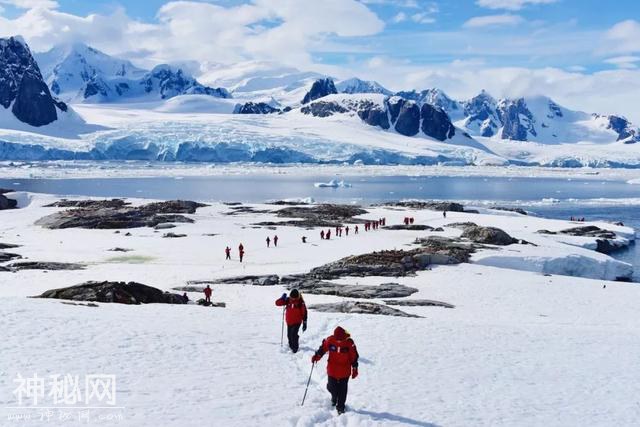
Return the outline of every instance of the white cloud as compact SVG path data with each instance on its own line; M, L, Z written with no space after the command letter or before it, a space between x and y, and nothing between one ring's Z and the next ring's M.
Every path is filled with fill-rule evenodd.
M51 9L52 8L57 8L59 5L57 1L51 0L0 0L0 4L10 5L22 9L29 9L38 7ZM2 10L0 7L0 13Z
M633 20L625 20L614 25L606 34L606 47L603 49L610 53L627 53L640 52L640 22Z
M528 5L547 4L555 3L560 0L477 0L476 4L482 7L494 9L519 10L523 8Z
M436 20L432 15L427 12L421 12L412 15L411 18L414 22L422 24L430 24L436 22Z
M507 14L501 14L499 15L494 15L480 16L474 17L466 21L463 25L463 27L468 28L476 28L492 26L512 26L517 25L525 21L521 16L517 15Z
M398 12L392 19L392 22L397 23L399 23L403 22L407 20L407 16L406 13L402 12Z
M619 56L606 59L604 62L610 64L616 65L620 68L629 69L633 69L638 68L638 64L635 64L640 61L640 56Z
M122 8L109 15L94 14L83 17L43 8L33 8L13 20L0 17L0 36L19 34L24 36L32 48L37 51L46 50L57 44L81 41L112 54L126 54L141 65L152 65L159 62L172 62L177 60L207 62L230 62L250 59L271 60L300 67L308 67L313 63L311 49L330 44L343 50L358 49L354 43L340 43L341 39L376 34L384 28L384 23L364 5L354 0L255 0L247 4L225 7L216 4L185 1L168 2L157 13L158 23L149 24L130 18Z

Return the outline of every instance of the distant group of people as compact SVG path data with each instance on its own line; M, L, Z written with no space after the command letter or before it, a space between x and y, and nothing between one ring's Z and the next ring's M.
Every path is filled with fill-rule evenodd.
M277 235L276 234L273 238L273 241L274 247L277 247L278 242L278 238L279 239ZM271 247L270 246L271 241L270 237L267 237L266 240L267 248Z
M571 216L570 219L570 221L579 222L585 222L585 218L583 217L580 218L578 217Z
M374 221L369 221L365 222L363 226L365 231L369 231L373 229L377 229L381 226L386 225L386 218L381 218ZM344 231L345 237L349 236L349 233L351 229L349 226L344 227L340 226L335 226L335 237L342 237ZM321 240L331 240L332 230L328 229L329 230L320 230L320 236ZM354 234L359 234L359 226L355 225L353 229ZM303 237L303 243L306 243L306 239L307 238Z
M242 262L244 257L245 252L244 247L242 243L240 243L238 249L239 257L239 261ZM231 249L228 245L225 249L226 260L231 260Z
M410 225L414 224L414 220L415 221L413 217L405 217L404 220L404 225Z

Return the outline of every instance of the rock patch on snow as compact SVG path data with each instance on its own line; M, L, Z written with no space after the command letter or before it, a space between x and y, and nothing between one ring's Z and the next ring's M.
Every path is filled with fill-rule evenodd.
M510 245L518 242L518 240L512 237L507 233L499 228L493 227L469 226L464 228L461 238L466 238L476 243L504 246Z
M377 286L353 285L344 285L321 281L303 281L299 282L293 282L287 285L287 289L297 289L302 292L314 295L330 295L342 297L367 299L382 298L399 298L406 297L418 292L418 289L406 286L396 283L384 283Z
M448 308L455 308L455 306L451 304L444 302L432 300L424 299L417 299L415 300L387 300L383 301L388 305L401 306L434 306Z
M135 207L123 205L124 201L93 201L85 202L85 206L55 213L37 220L35 224L52 229L75 228L104 229L113 229L147 227L154 227L162 223L191 223L195 221L180 214L193 214L197 209L206 205L190 201L177 200L151 203Z
M136 305L141 304L155 303L176 304L184 304L185 302L181 295L169 293L156 288L135 282L113 282L109 281L97 282L91 281L78 285L64 288L49 290L38 296L38 298L48 298L78 301L85 301L109 303L132 304Z
M322 312L335 313L371 314L376 315L381 315L402 317L415 318L420 318L421 316L410 314L397 309L392 308L385 305L370 302L350 301L344 301L346 302L309 305L309 309Z

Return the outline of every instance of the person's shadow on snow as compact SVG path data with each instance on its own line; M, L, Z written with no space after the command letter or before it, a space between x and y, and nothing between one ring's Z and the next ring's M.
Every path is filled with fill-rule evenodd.
M409 418L397 415L391 414L387 412L375 412L364 410L354 410L351 412L368 416L377 421L393 421L409 425L421 427L440 427L433 423L416 420Z

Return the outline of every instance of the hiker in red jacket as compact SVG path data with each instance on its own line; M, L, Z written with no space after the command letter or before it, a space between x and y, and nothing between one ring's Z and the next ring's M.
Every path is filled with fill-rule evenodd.
M277 235L275 235L273 239L274 245L276 247L277 247L278 241L279 239Z
M230 260L231 258L231 248L227 246L225 249L226 259L226 260Z
M206 303L207 302L210 303L211 301L210 296L211 298L212 290L208 284L204 290L205 298Z
M331 234L331 230L328 230L325 234L326 239L329 240L330 240Z
M358 362L359 356L354 342L350 337L349 333L339 326L334 331L333 335L323 340L321 345L312 358L312 364L321 360L325 353L329 352L327 368L328 379L327 390L330 392L332 405L336 407L338 414L345 413L345 404L347 396L349 378L355 379L358 375Z
M288 298L285 292L279 299L275 301L275 306L285 306L285 318L287 326L287 334L289 346L294 354L299 350L299 336L298 334L301 324L303 332L307 330L307 311L305 303L302 297L297 289L293 289L290 293Z
M325 238L325 234L324 230L321 230L320 234L321 240L324 240Z
M358 234L359 233L359 229L358 225L356 225L354 231L355 234Z

